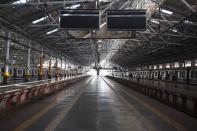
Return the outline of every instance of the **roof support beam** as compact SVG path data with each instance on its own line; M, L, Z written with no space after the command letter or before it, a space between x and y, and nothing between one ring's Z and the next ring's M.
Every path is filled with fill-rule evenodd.
M196 11L186 0L181 0L181 2L185 4L194 14Z

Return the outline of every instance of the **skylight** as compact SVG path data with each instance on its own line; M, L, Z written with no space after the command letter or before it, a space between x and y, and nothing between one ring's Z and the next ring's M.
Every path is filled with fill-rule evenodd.
M48 35L58 31L57 27L56 29L54 29L46 33Z
M38 23L48 18L48 16L44 17L43 17L36 20L31 23L35 24Z
M13 4L17 4L26 3L30 1L31 0L19 0L12 3Z

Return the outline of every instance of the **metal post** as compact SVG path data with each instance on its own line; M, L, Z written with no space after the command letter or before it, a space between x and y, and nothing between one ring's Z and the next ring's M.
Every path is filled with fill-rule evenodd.
M5 44L5 54L4 69L4 73L3 84L7 84L8 83L9 71L9 62L8 64L9 58L9 52L11 40L10 42L9 38L11 37L11 33L9 31L8 33L8 39Z
M44 60L43 56L43 52L41 52L40 55L40 74L39 75L41 81L43 78L43 58Z
M64 67L62 75L62 77L65 77L66 63L65 60L65 57L63 61L64 61Z
M67 71L68 75L67 73L68 77L70 77L70 71L69 64L69 60L68 63L67 62L68 66L68 69L67 67L68 73Z
M62 76L63 72L63 68L62 59L61 60L61 64L60 75L62 78L63 74Z
M25 81L29 81L30 71L30 62L31 52L31 48L29 46L27 54L27 67L26 72Z
M48 79L51 79L51 56L49 56L49 61L48 74Z
M6 43L5 44L5 56L4 67L4 71L3 84L8 84L8 78L10 74L9 73L9 61L8 63L9 59L9 53L11 41L10 39L11 37L11 32L8 32L7 36L8 34L8 39Z
M58 60L56 56L55 70L55 77L57 81L58 77L58 68L57 70L58 64Z

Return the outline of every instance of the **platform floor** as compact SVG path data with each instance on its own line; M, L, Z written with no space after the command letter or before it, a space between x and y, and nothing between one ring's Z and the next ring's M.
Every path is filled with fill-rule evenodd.
M162 104L138 93L133 91L126 87L106 78L98 76L94 76L85 80L83 80L71 86L66 90L60 92L28 105L17 110L1 116L0 120L1 126L0 130L3 131L12 131L10 130L19 131L25 130L28 131L61 131L166 131L187 130L196 131L197 127L197 119L196 119L176 110Z

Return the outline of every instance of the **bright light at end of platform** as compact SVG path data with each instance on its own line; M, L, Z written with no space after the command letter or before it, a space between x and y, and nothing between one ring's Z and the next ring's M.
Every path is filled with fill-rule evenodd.
M92 69L88 71L87 74L90 75L97 75L97 71L94 69Z

